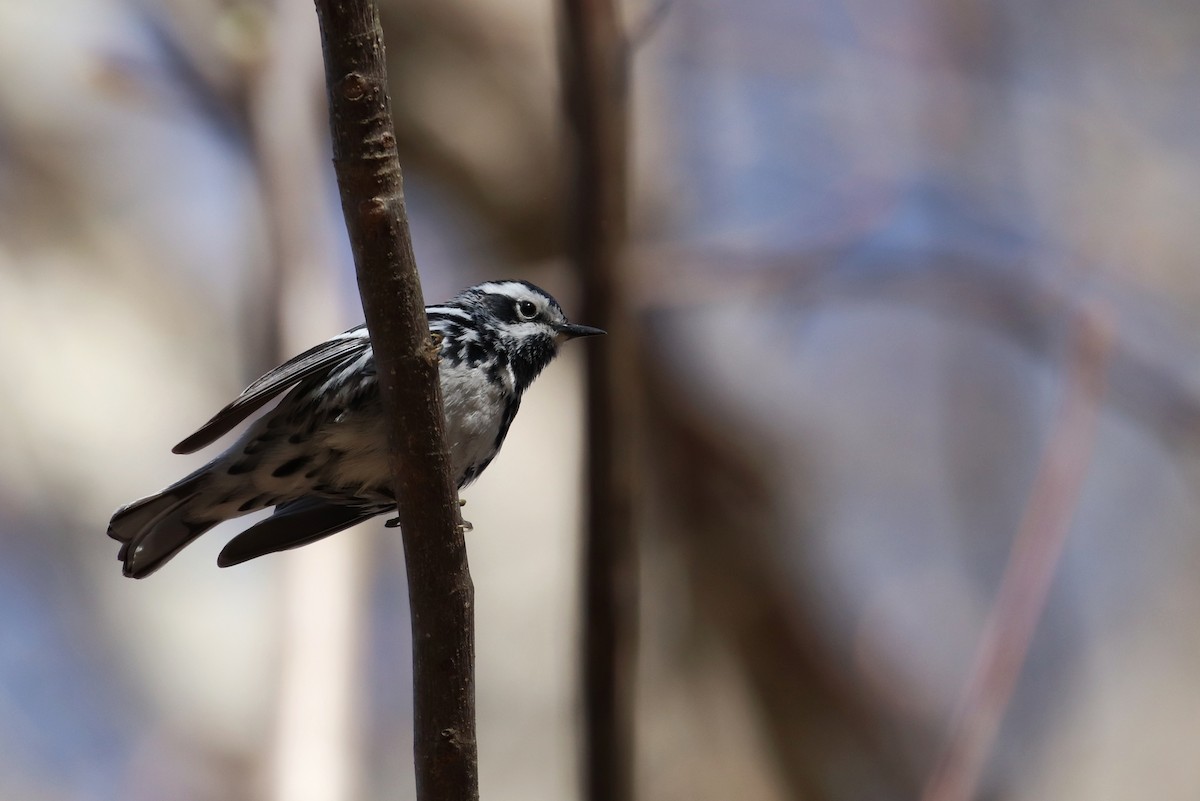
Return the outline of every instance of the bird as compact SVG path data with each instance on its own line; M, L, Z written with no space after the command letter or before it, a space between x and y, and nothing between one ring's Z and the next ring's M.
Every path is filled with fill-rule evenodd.
M356 326L298 355L260 377L204 425L173 448L174 453L190 454L215 442L281 394L279 404L255 420L230 447L203 466L159 492L119 508L111 518L107 534L120 543L119 558L124 576L140 579L149 576L199 536L221 522L274 506L274 513L236 535L219 554L218 565L225 568L264 555L312 543L375 516L394 511L397 507L388 457L386 432L372 347L365 325ZM431 333L439 344L439 374L445 413L445 434L453 480L460 491L480 476L500 450L526 390L555 356L562 341L606 333L602 329L570 323L554 297L526 280L498 280L470 286L445 303L425 307Z

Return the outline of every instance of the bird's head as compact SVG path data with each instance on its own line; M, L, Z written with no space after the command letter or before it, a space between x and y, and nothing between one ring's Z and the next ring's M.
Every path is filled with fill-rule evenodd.
M504 280L480 284L463 291L451 303L470 310L479 325L494 336L497 344L507 355L513 368L518 389L522 391L553 358L560 343L572 338L604 334L602 329L570 323L556 300L542 289L526 281Z

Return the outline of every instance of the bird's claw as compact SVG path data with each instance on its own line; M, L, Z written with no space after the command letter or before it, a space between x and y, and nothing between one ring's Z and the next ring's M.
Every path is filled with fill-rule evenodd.
M457 528L460 535L473 530L473 524L469 521L460 519ZM385 521L385 528L399 528L401 524L400 518L396 517ZM460 499L459 504L461 506L466 504Z

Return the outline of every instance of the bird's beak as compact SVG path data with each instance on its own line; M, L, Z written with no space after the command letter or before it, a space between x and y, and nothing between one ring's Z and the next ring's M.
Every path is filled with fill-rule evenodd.
M604 330L589 326L569 324L564 324L557 328L557 338L560 342L575 338L607 334Z

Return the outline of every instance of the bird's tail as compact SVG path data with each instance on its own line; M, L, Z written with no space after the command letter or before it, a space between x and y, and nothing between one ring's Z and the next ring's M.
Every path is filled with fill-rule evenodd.
M136 501L117 510L109 523L108 536L122 543L118 556L123 563L124 576L140 579L150 575L196 538L217 524L221 519L211 519L195 513L198 508L204 508L208 504L196 502L201 497L205 475L200 471L159 493Z

